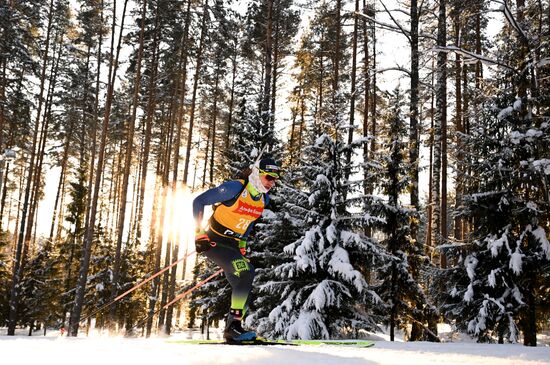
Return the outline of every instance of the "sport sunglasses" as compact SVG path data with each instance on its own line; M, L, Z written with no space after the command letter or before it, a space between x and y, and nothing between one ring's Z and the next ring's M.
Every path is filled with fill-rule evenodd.
M260 174L264 175L267 180L270 181L276 181L279 177L280 176L276 173L272 172L267 172L263 170L259 169Z

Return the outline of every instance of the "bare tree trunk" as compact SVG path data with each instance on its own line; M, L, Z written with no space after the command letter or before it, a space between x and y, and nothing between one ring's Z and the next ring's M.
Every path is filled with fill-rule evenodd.
M226 122L226 126L225 147L226 151L230 149L230 143L231 129L233 121L234 100L236 83L237 65L237 47L239 41L235 40L235 46L233 50L232 67L232 76L230 96L228 117Z
M273 25L273 0L265 0L267 10L266 19L266 23L264 65L264 76L263 97L260 112L262 120L261 134L262 144L263 145L270 140L267 135L269 132L270 118L271 120L270 111L270 91L272 75L272 48L273 38L272 40L273 33L272 29Z
M146 122L146 127L144 147L144 156L142 162L142 175L140 199L140 205L143 206L146 179L151 137L152 123L156 101L155 82L158 70L158 52L160 32L159 22L160 21L158 4L155 11L155 28L152 66L153 70L149 85L149 101ZM154 272L158 272L160 265L162 246L162 239L158 236L162 237L162 228L157 229L157 223L161 228L163 223L166 200L166 191L163 179L159 176L155 185L155 198L153 204L152 219L150 239L155 248ZM154 313L160 286L160 278L158 277L153 280L150 292L148 314L146 326L146 335L147 339L151 335ZM159 189L162 193L160 213L160 217L155 225L155 219L158 213L157 209L158 193ZM157 176L160 175L160 159L157 165ZM141 216L138 220L141 228ZM142 207L139 210L141 215ZM137 236L140 237L140 231Z
M339 78L340 69L341 47L341 11L342 5L341 0L336 0L336 15L335 19L336 27L336 35L335 39L336 45L334 57L334 71L333 88L333 92L334 92L333 96L336 96L336 94L339 89L339 83L340 79Z
M154 253L154 272L158 272L160 267L161 254L162 248L162 243L157 236L157 226L161 227L161 223L164 217L165 201L166 192L162 185L162 179L158 176L155 186L155 193L151 218L150 243L155 248ZM153 279L149 297L149 304L146 328L146 338L150 337L152 329L153 319L160 283L160 277ZM162 194L160 212L160 218L159 215L158 206L157 202L159 197L158 193Z
M94 176L97 145L97 130L99 118L99 104L100 80L102 57L102 52L103 34L101 31L99 35L97 55L96 86L93 120L91 124L92 131L91 132L91 140L92 144L90 154L88 179L87 196L86 201L87 205L85 223L85 231L87 231L90 219L92 197ZM115 41L114 37L115 31L115 24L113 21L111 43L111 49L110 53L111 61L109 68L109 73L108 80L111 81L112 65L112 59L114 51L114 45ZM104 1L101 0L100 5L100 14L101 24L103 24L104 16ZM86 134L85 124L83 127L83 141ZM112 5L116 8L116 2ZM82 119L86 119L84 115Z
M446 200L444 196L446 192L446 160L445 156L446 152L446 146L445 142L446 136L446 109L447 105L446 94L446 82L447 78L446 67L446 52L438 52L437 57L436 86L436 106L434 138L434 148L433 187L432 185L434 207L433 211L435 243L436 246L440 246L446 237L446 211L442 210L446 207ZM439 9L437 46L441 47L446 47L446 0L440 0ZM443 269L447 267L445 252L440 252L440 264ZM440 182L441 184L441 199L440 196Z
M143 211L146 184L147 182L147 177L150 149L152 129L152 125L156 103L156 93L155 82L158 71L158 49L160 28L159 27L159 23L158 4L155 11L155 24L152 50L151 75L149 79L148 92L148 99L147 110L145 118L145 126L142 157L141 166L141 171L138 206L136 237L140 240L142 239L141 234L142 229ZM155 207L156 202L156 198L153 202Z
M369 43L369 25L367 20L364 16L362 19L364 64L363 66L364 88L363 123L363 137L366 138L369 136L369 127L370 87L370 66ZM363 193L366 197L370 193L371 189L369 181L369 169L365 167L363 174L364 181L363 186ZM363 162L366 167L369 160L369 144L366 139L363 145ZM371 284L371 271L368 265L363 265L361 270L364 274L366 282ZM364 230L365 236L370 237L372 236L372 230L370 226L365 226ZM367 13L368 9L366 0L363 0L363 11Z
M418 187L419 173L419 125L418 121L419 111L419 51L418 47L419 25L419 17L417 0L411 0L411 30L410 34L411 46L411 81L410 118L410 128L409 137L410 141L409 160L412 165L411 172L412 183L411 181L410 200L411 204L418 212L419 208L419 191ZM413 235L413 239L417 240L417 228L415 224Z
M463 161L461 137L462 133L464 132L462 123L463 119L462 105L462 68L460 56L457 52L455 55L455 88L456 110L455 122L456 136L455 140L456 148L456 161L455 166L456 172L455 195L455 211L459 210L462 204L463 180ZM462 219L458 216L456 216L454 222L454 237L457 241L461 241L463 238L462 225ZM460 47L460 33L461 29L459 16L458 12L455 19L455 43L456 47Z
M17 244L13 272L9 303L8 328L7 334L13 336L15 333L15 329L17 321L17 317L19 286L25 264L25 254L24 250L25 232L30 197L34 171L36 154L39 124L44 100L43 99L50 42L50 38L54 9L54 1L50 0L48 22L46 35L45 48L40 79L38 106L37 110L29 163L28 175L21 217L20 231Z
M187 59L188 55L187 48L188 33L190 21L190 12L191 0L188 0L185 25L180 58L182 60L181 64L182 66L179 71L182 75L180 82L182 91L179 105L180 110L177 114L177 129L175 141L173 162L172 181L172 193L174 197L177 191L177 187L179 160L180 156L179 152L181 143L181 134L184 110L183 106L183 102L185 98L186 91L187 65ZM175 296L177 265L170 270L170 280L168 292L168 299L171 301ZM166 317L165 332L168 336L171 332L172 318L174 308L172 306L167 309ZM179 254L179 240L180 242L179 232L176 232L172 256L175 260ZM174 215L174 210L172 209L170 214Z
M377 68L376 59L376 24L373 20L372 25L372 42L373 46L372 61L372 92L371 115L371 137L372 137L370 149L371 150L371 154L373 157L377 149L376 141L377 131L376 117L377 101L377 87L376 66ZM372 6L372 15L374 19L375 13L374 3Z
M60 211L62 206L58 203L62 194L62 188L64 184L65 179L69 153L69 141L70 141L69 137L70 133L68 133L65 138L64 150L61 165L61 169L59 181L54 206L54 210L52 216L52 221L49 238L51 240L53 239L54 235L56 221L58 217L58 206ZM72 126L68 130L72 130ZM61 224L61 220L60 222L57 224Z
M419 124L418 120L419 112L419 51L418 47L419 35L419 14L417 0L411 0L410 5L410 15L411 29L410 34L411 56L410 116L409 129L409 160L411 167L410 201L412 206L416 212L420 213L419 194L419 149L420 145L419 138ZM411 330L410 341L422 340L423 327L421 323L424 319L418 317L417 321L413 321ZM410 263L412 275L416 280L420 280L419 274L420 270L420 264L415 257L411 257ZM416 245L420 249L418 242L418 225L414 220L411 224L411 236ZM416 308L418 313L422 313L423 309L421 303L416 302Z
M103 169L107 135L114 89L114 85L120 52L125 17L128 0L125 0L123 10L119 37L116 56L113 66L112 78L109 80L109 84L104 114L98 160L97 173L95 177L94 191L92 201L90 219L85 236L83 251L77 286L76 285L75 301L71 315L70 326L68 335L76 337L78 333L80 318L84 300L85 288L87 279L92 247L99 194L101 187L101 180Z
M50 122L52 117L51 114L54 92L57 81L57 76L59 68L59 63L62 55L63 33L59 41L54 43L53 55L55 56L56 52L56 45L59 44L59 49L56 60L52 64L52 68L50 72L49 89L47 95L44 117L42 123L42 130L39 144L37 168L35 173L33 187L34 185L34 190L31 201L30 217L27 228L35 226L34 223L38 208L38 199L36 198L39 194L41 185L43 160L45 153L47 137ZM30 231L26 232L30 240ZM35 236L33 236L33 242Z
M215 158L216 136L216 132L218 108L219 81L220 75L220 69L216 70L216 74L214 90L213 114L212 127L212 146L210 160L209 182L212 186L214 183L214 170Z
M188 137L186 149L186 155L184 165L183 183L187 184L188 179L190 156L192 145L193 130L195 114L197 92L203 60L203 51L205 38L207 30L206 26L207 22L206 22L208 15L208 0L204 1L201 29L201 32L196 59L196 67L192 96L188 133Z
M276 101L277 82L278 74L279 52L279 17L280 13L279 4L279 0L272 0L276 2L275 7L275 13L273 21L275 25L275 29L273 41L273 67L272 88L270 96L271 98L270 123L270 130L274 130L275 121Z
M355 112L356 90L357 56L358 30L358 17L357 13L359 12L359 0L355 0L355 7L354 24L352 40L352 59L350 101L349 127L348 134L348 149L346 157L346 161L345 180L348 180L350 173L350 166L352 153L351 144L353 141L353 132L355 120Z
M210 125L209 123L208 128L206 135L206 144L204 156L204 163L202 181L202 187L203 189L206 185L206 173L208 169L208 161L211 139L213 143L213 138L211 138L212 127L211 123Z
M434 77L435 73L434 66L434 59L432 59L432 64L431 71L432 69L431 84L431 94L430 117L431 120L429 136L429 175L428 173L429 181L429 189L427 205L427 218L426 241L425 245L431 261L433 258L434 252L432 236L433 238L433 212L434 202L433 198L434 188L433 170L434 162L433 164L434 148L434 114L435 116L434 103L435 96L434 93Z
M111 292L111 302L117 296L120 272L122 242L126 212L126 204L129 180L130 170L132 163L133 148L136 116L137 112L139 92L141 85L141 67L143 51L145 22L147 5L147 1L144 0L141 15L141 24L139 38L139 44L136 65L136 72L134 80L134 86L132 104L132 112L130 120L128 122L128 127L124 166L122 187L120 196L118 224L116 231L117 236L116 241L116 249ZM110 320L113 324L116 320L116 302L110 308Z

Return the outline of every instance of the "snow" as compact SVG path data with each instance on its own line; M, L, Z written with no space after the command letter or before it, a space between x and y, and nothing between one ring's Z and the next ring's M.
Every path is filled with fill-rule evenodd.
M201 365L240 365L244 364L257 365L334 365L420 365L539 365L550 364L550 346L528 347L517 344L480 344L469 342L452 342L440 343L418 342L393 342L385 341L383 336L375 336L375 346L370 348L362 348L331 346L302 346L298 347L272 346L185 345L172 342L185 337L186 333L177 333L169 338L133 339L101 337L82 337L76 338L58 337L54 332L47 337L37 336L33 337L21 336L9 337L4 335L0 335L0 351L3 363L20 362L26 364L57 365L63 363L72 363L80 365L115 364L149 365L156 364Z
M515 251L512 255L510 259L509 266L517 276L518 275L522 272L522 259L525 255L521 253L521 251L517 247Z
M547 259L550 260L550 243L547 237L545 230L541 227L539 226L538 228L532 231L532 233L541 245L541 247L546 256Z
M469 280L473 280L475 276L475 270L477 266L478 262L478 260L473 256L470 255L466 258L465 263L466 269L468 276L471 279Z

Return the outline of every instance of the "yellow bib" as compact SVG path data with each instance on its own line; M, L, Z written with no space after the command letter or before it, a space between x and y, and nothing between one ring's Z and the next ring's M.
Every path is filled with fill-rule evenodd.
M245 187L237 199L230 207L223 204L219 205L212 216L214 222L211 221L211 227L219 234L238 238L244 234L251 223L258 219L262 214L265 204L264 196L262 195L260 199L256 201L254 200L248 190ZM223 227L224 231L217 232Z

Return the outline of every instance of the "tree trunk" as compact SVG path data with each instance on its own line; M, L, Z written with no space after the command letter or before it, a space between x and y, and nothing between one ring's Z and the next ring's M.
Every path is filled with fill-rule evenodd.
M279 53L279 14L280 16L279 1L281 0L273 0L277 2L275 9L275 15L274 19L275 29L273 43L273 67L272 88L270 96L271 98L271 105L269 123L269 130L274 130L275 121L276 101L277 81L278 75Z
M429 180L428 184L429 188L427 206L427 218L426 239L425 246L431 261L433 260L434 253L433 244L433 217L434 197L433 199L434 191L434 160L434 129L435 117L434 102L435 96L434 77L435 73L434 64L434 59L432 60L431 90L430 118L429 143L429 171L428 176Z
M233 50L232 67L232 76L230 96L228 117L226 123L225 149L226 151L230 149L230 142L231 130L233 119L234 101L236 82L235 83L237 72L237 47L239 41L235 40L235 46Z
M455 167L456 171L455 194L455 211L459 210L462 204L462 193L463 189L462 185L463 177L463 173L462 169L463 165L463 156L461 138L463 132L462 120L463 122L462 103L462 68L460 56L457 52L455 55L455 89L456 109L455 124L456 136L455 140L456 160ZM458 215L454 220L454 236L455 240L460 241L463 239L462 224L462 220ZM461 29L459 16L458 12L455 19L455 43L456 47L460 47L460 33Z
M363 137L367 138L369 134L369 125L370 87L370 76L369 35L368 37L369 25L367 20L364 16L362 19L363 35L363 41L364 63L363 67L364 87L363 123ZM363 187L363 193L366 197L370 193L371 189L369 178L369 169L365 167L363 175L364 180ZM366 167L369 160L369 143L365 140L363 147L363 162ZM364 264L362 270L365 276L365 279L370 285L371 281L371 270L369 266ZM365 226L364 231L366 237L372 237L372 230L370 226ZM368 11L366 0L363 0L363 11L366 12Z
M187 71L187 48L188 32L190 21L190 12L191 0L189 0L187 4L186 21L185 25L180 58L183 59L181 63L182 67L178 71L183 74L180 81L181 89L180 108L177 114L177 129L174 148L172 179L172 195L176 197L177 188L178 170L180 154L179 154L181 138L181 134L184 110L183 103L185 99L186 87L185 87ZM171 301L175 296L177 265L170 270L170 279L168 293L168 299ZM171 332L171 329L173 313L173 308L172 306L167 309L166 317L165 332L168 336ZM179 253L179 243L180 239L179 235L179 231L175 232L174 247L172 257L177 260ZM174 213L173 208L171 212L172 216Z
M148 97L147 110L145 118L145 126L141 166L141 172L138 205L137 223L136 234L137 239L141 241L142 237L141 237L143 214L143 209L145 197L145 192L147 177L152 131L152 125L156 104L156 91L155 82L158 71L158 57L159 35L160 31L159 24L158 4L155 11L155 23L152 49L151 74L148 87ZM154 206L156 205L156 198L153 202Z
M139 225L137 238L141 236L141 217L143 210L143 204L145 191L147 172L147 168L149 157L152 126L156 101L155 82L158 70L158 52L160 32L160 20L158 4L155 11L155 29L153 45L152 74L149 84L149 100L146 121L146 126L143 157L142 164L142 169L139 216L138 221ZM158 272L160 268L160 263L162 246L162 242L157 236L157 230L156 225L162 226L166 200L166 193L162 179L158 176L155 186L155 198L153 204L150 239L155 247L155 251L154 272ZM158 277L153 280L150 292L148 314L146 326L146 338L150 336L152 330L153 316L159 290L160 278ZM157 213L157 195L159 190L163 191L160 214L161 218L160 223L155 224L155 220ZM160 175L160 169L157 165L157 176Z
M336 35L335 39L336 45L334 57L334 66L333 93L334 91L333 97L335 97L337 92L339 89L339 77L340 69L341 47L341 11L342 5L341 0L336 0L336 13L335 20Z
M376 140L377 131L376 130L377 124L376 126L377 93L376 86L377 82L376 71L377 64L376 63L376 24L373 20L372 25L372 42L373 46L372 61L372 92L371 115L371 145L370 147L371 155L374 156L377 149ZM372 13L374 19L375 13L375 9L373 4Z
M31 203L27 235L27 239L31 240L30 228L34 226L35 219L38 209L38 199L42 178L42 173L43 159L45 155L46 144L49 127L50 122L52 118L51 112L52 110L53 98L59 68L59 64L62 54L63 46L63 33L60 39L57 43L57 35L54 44L53 54L55 59L56 49L56 45L59 44L59 49L56 60L52 63L52 67L50 74L49 86L46 100L45 111L42 123L42 128L37 158L38 158L36 171L35 173L33 187L34 185L34 191L31 199ZM34 242L35 234L32 238L32 242Z
M350 101L349 127L348 134L348 150L346 156L346 161L345 180L347 181L349 177L350 173L350 166L352 154L351 144L353 141L353 132L355 120L355 112L356 90L357 49L358 33L358 17L357 13L359 12L359 0L355 0L355 7L354 24L352 40L352 59Z
M417 0L411 0L411 13L410 17L411 21L411 30L410 34L411 44L411 69L410 124L410 129L409 136L410 141L409 160L412 165L411 172L411 180L410 201L412 206L419 212L419 191L418 187L419 173L419 128L418 124L419 108L419 51L418 46L419 28L419 18ZM415 228L412 234L412 239L417 240L417 228L415 224Z
M211 139L212 126L213 125L209 123L208 128L206 135L206 144L204 156L204 163L202 181L202 188L204 189L206 185L206 175L208 168L208 161L210 149L210 144L212 140L213 143L213 136Z
M114 89L114 85L120 52L126 9L128 0L125 0L122 15L120 32L115 60L113 66L112 78L109 81L109 83L104 114L98 160L97 172L95 178L94 190L91 208L90 219L85 236L83 251L78 281L75 293L75 299L70 322L69 335L77 337L82 308L84 303L84 297L93 242L98 201L104 163L104 159L109 121Z
M57 190L56 197L54 205L54 210L52 216L52 221L49 238L51 240L53 240L55 228L56 221L58 217L58 206L60 211L62 206L58 203L62 194L62 190L66 176L66 172L69 154L69 137L70 133L67 133L65 139L63 155L61 165L61 171ZM69 128L69 130L72 130L72 124ZM61 225L61 218L58 224Z
M435 246L440 246L446 237L446 211L442 211L446 206L445 192L446 186L446 145L445 141L446 137L446 109L447 105L446 94L446 82L447 78L446 67L446 52L439 51L437 55L437 64L435 93L436 99L436 107L434 131L434 149L433 184L432 188L433 192L433 211ZM440 0L439 9L437 46L441 47L446 47L446 0ZM447 267L445 252L440 251L440 265L443 269ZM440 196L440 182L441 184L441 199Z
M216 71L216 76L215 80L214 93L213 109L212 111L213 115L212 126L212 146L210 159L210 163L209 180L211 185L215 184L214 183L214 170L215 158L216 136L216 131L218 111L218 101L219 87L220 71L219 67Z
M7 179L9 168L9 163L5 164L5 159L0 162L0 229L1 231L2 224L5 200L6 192ZM0 54L0 100L5 100L5 94L7 79L6 75L7 63L4 57ZM0 105L0 152L4 150L4 143L3 139L5 119L4 115L5 111L5 103L1 102Z
M138 52L136 64L136 72L134 80L134 86L132 102L132 110L131 117L128 122L128 127L126 145L124 166L122 187L120 197L118 222L116 232L117 236L116 241L115 261L113 271L113 275L111 293L111 302L117 296L120 272L121 260L121 253L123 233L126 214L127 196L130 172L132 161L134 138L136 116L137 112L139 92L141 84L141 65L143 52L145 21L147 5L147 1L144 0L141 15L141 21ZM112 324L116 321L116 302L110 308L110 320Z
M33 139L31 147L31 154L29 160L28 176L25 191L22 214L21 212L20 231L16 249L9 303L8 328L7 334L13 336L15 333L15 329L17 321L17 317L19 286L25 264L25 256L26 252L23 251L25 238L27 215L29 208L29 201L33 179L35 164L39 124L43 105L43 99L50 41L50 36L54 11L54 1L50 0L49 9L49 13L44 53L41 72L38 102Z
M537 346L537 327L536 304L536 299L534 293L536 287L536 282L537 280L533 269L527 274L528 278L528 282L524 290L525 296L526 308L522 319L523 341L524 346Z
M192 147L192 142L193 132L195 113L197 92L203 60L203 51L205 38L207 30L208 4L208 0L204 0L200 39L196 59L196 69L194 79L191 105L189 121L187 145L186 148L186 155L184 165L183 183L187 185L189 171L190 155Z
M262 102L260 112L262 120L261 133L260 137L262 140L262 145L271 140L268 135L271 117L270 112L270 92L272 76L272 48L273 38L272 40L273 33L272 29L273 25L273 0L265 0L267 10L266 19L264 66L264 80Z
M418 7L417 0L411 0L410 7L410 13L411 29L410 33L411 49L411 70L410 103L409 142L409 161L411 165L410 203L416 212L420 213L419 194L419 150L420 146L419 139L419 125L418 121L419 111L419 48L418 50L419 20ZM417 321L413 321L412 326L410 340L417 341L422 339L423 327L420 322L424 322L424 318L417 318ZM416 280L420 280L419 273L420 269L418 260L411 257L411 269L413 276ZM411 236L417 247L421 248L418 242L418 224L414 220L411 224ZM417 302L416 307L418 313L422 313L422 305Z

